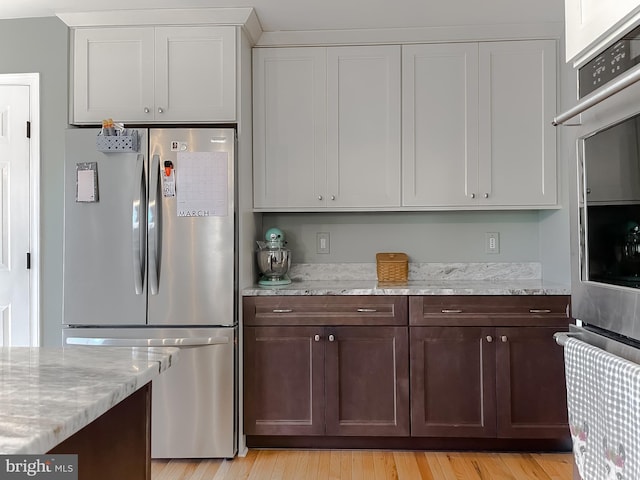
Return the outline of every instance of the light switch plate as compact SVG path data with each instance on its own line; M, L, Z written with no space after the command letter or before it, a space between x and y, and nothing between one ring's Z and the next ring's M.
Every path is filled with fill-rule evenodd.
M487 232L485 235L485 253L492 254L496 254L500 252L500 238L498 232Z
M316 254L330 254L330 234L327 232L317 232L317 243Z

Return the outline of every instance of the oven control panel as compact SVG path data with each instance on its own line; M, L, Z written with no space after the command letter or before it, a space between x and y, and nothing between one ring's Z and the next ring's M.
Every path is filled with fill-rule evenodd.
M640 26L630 32L622 38L615 42L600 54L585 65L579 69L579 99L596 90L618 76L634 67L640 60Z

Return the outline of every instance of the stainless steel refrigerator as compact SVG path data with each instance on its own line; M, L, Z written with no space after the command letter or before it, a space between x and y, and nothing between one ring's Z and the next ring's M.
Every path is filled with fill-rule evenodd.
M235 456L237 445L237 259L235 130L214 128L164 128L138 129L113 138L98 135L101 130L94 128L75 128L66 131L65 176L63 305L63 341L65 345L110 345L133 346L168 345L181 347L179 361L152 384L152 458L229 458Z

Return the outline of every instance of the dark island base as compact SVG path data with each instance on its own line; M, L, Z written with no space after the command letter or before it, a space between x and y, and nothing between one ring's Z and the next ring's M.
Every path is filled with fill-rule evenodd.
M560 439L510 439L488 438L437 438L415 437L357 437L299 436L247 436L247 447L252 448L283 448L336 449L366 449L389 450L474 451L551 452L570 452L572 448L571 436Z
M149 383L116 405L95 420L48 452L56 454L78 454L78 479L83 480L151 480L150 433L150 414L151 384Z

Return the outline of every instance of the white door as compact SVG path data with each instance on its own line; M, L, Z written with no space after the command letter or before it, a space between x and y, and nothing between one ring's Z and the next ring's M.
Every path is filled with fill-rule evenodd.
M27 123L29 119L30 86L25 85L0 85L0 346L26 346L31 344L29 299L30 295L30 276L27 267L27 252L29 252L30 238L30 144L27 134Z

